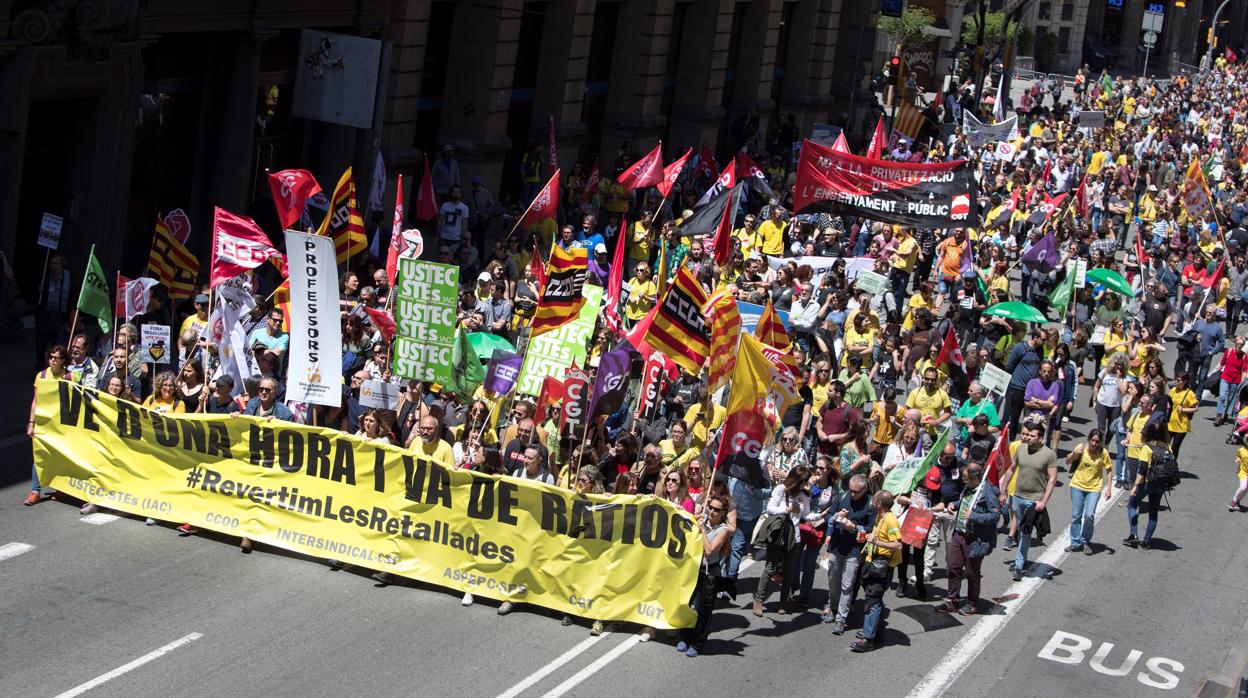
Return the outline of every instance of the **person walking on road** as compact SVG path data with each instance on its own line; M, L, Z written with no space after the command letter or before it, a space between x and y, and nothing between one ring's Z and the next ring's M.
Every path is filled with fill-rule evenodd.
M1026 420L1021 429L1021 445L1015 452L1012 466L1001 479L1009 484L1011 513L1017 523L1017 550L1012 572L1014 581L1020 581L1026 568L1027 556L1031 542L1031 534L1035 520L1045 509L1056 484L1057 471L1055 451L1043 445L1046 418L1041 417ZM999 497L1002 505L1007 503L1007 496L1003 492ZM1006 549L1013 547L1007 539Z
M963 468L964 489L954 517L954 528L946 552L948 572L948 593L946 599L936 610L941 613L958 613L967 617L977 612L980 600L982 560L992 551L1001 511L998 489L989 482L983 481L983 467L973 462ZM960 600L962 579L967 581L967 597Z
M1152 420L1144 426L1142 437L1144 441L1143 452L1127 506L1129 534L1123 541L1125 546L1147 550L1152 547L1152 541L1158 522L1159 507L1166 488L1157 478L1169 466L1173 465L1175 457L1168 445L1168 434L1164 424ZM1147 500L1148 522L1142 539L1138 538L1138 527L1139 507Z
M1072 505L1069 552L1082 552L1086 555L1094 554L1091 543L1094 528L1096 508L1102 498L1108 498L1112 490L1112 478L1106 476L1114 470L1108 451L1104 446L1104 435L1100 430L1094 429L1088 433L1085 444L1080 444L1065 458L1072 477L1070 483Z
M858 653L868 652L879 647L883 630L884 595L890 584L893 570L901 563L901 525L891 510L894 502L894 495L886 490L875 493L873 500L876 516L876 521L873 531L865 538L868 545L862 581L866 603L864 625L856 641L850 647L851 651ZM881 559L887 564L872 564L876 559Z

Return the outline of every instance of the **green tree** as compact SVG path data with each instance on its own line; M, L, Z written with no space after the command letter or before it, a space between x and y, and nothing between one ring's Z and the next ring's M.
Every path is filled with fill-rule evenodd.
M879 31L889 38L897 51L922 37L924 28L931 26L935 23L935 15L930 9L923 7L906 7L900 17L881 17L878 25Z
M987 12L983 19L984 29L980 34L980 17L976 14L969 14L962 25L961 42L968 46L977 46L982 38L985 55L989 57L1000 57L1004 51L1005 42L1008 35L1013 35L1016 48L1016 55L1027 55L1034 39L1033 30L1019 23L1013 22L1007 31L1004 25L1006 15L1002 12Z

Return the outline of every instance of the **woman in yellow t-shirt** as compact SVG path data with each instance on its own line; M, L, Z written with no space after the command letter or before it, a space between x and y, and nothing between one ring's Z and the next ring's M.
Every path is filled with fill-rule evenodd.
M625 314L630 321L635 322L643 318L656 303L657 295L657 284L650 276L649 264L643 261L638 263L635 268L635 276L630 279L629 283L630 289L625 306Z
M852 353L863 357L865 364L869 363L870 357L875 345L876 331L869 323L867 318L868 314L861 311L846 328L843 343L844 351L842 352L841 363L842 368L846 367L848 356Z
M1104 353L1101 363L1101 369L1105 368L1116 354L1127 352L1130 342L1129 337L1125 329L1125 322L1120 318L1115 318L1112 323L1104 338Z
M1112 464L1108 452L1103 445L1103 433L1098 429L1092 429L1089 433L1085 444L1079 444L1066 458L1071 474L1070 482L1072 505L1069 552L1081 551L1088 556L1093 553L1090 543L1093 533L1097 505L1101 498L1110 496L1113 480L1106 475L1112 471Z
M917 309L924 308L931 310L933 307L933 300L932 295L934 287L930 281L924 281L919 284L919 287L909 300L906 317L903 322L902 329L906 331L912 330L914 325L914 315Z
M1146 368L1153 359L1157 358L1164 349L1164 346L1157 342L1155 331L1151 328L1145 326L1140 329L1138 338L1132 342L1132 346L1130 350L1129 375L1137 380L1145 377Z
M881 400L875 403L869 419L873 426L872 439L869 449L872 455L885 450L894 440L904 418L904 411L900 410L896 400L896 388L885 388Z
M153 382L154 389L152 394L143 402L143 406L156 412L169 413L185 413L185 403L178 398L176 388L176 375L172 372L166 371L157 375Z
M1179 454L1180 446L1190 429L1192 416L1197 411L1199 402L1194 392L1189 386L1189 376L1185 373L1179 373L1175 378L1175 385L1168 393L1171 400L1172 407L1168 424L1168 428L1171 434L1171 449L1176 458Z

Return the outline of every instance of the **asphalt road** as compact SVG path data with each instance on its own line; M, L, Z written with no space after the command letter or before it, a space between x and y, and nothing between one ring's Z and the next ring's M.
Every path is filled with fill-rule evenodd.
M1248 553L1242 543L1248 516L1225 511L1234 480L1233 447L1223 444L1226 428L1214 429L1208 405L1198 415L1179 461L1189 476L1168 501L1151 552L1125 548L1126 509L1109 504L1095 532L1097 555L1066 555L1056 548L1063 538L1070 507L1065 471L1050 506L1055 533L1030 556L1041 561L1023 582L1013 584L1006 569L1007 554L998 549L985 562L984 596L998 601L980 617L940 616L931 604L886 595L889 612L885 647L864 656L848 652L853 633L835 637L814 612L755 619L745 607L762 564L750 565L738 604L715 611L714 632L703 656L692 660L674 651L672 638L638 643L635 627L591 639L586 622L562 628L554 615L526 608L500 618L492 601L461 608L459 594L409 583L379 589L361 570L331 571L320 561L266 548L244 556L229 539L208 534L183 539L168 525L149 527L129 516L92 524L79 515L76 505L52 501L22 508L23 483L0 490L0 696L55 696L102 677L92 695L267 695L390 694L494 696L583 695L761 694L918 696L1193 695L1210 679L1229 684L1248 662ZM8 474L29 468L29 446L15 444L5 449ZM1081 435L1087 425L1086 389L1067 431ZM820 576L814 605L821 605L827 577Z

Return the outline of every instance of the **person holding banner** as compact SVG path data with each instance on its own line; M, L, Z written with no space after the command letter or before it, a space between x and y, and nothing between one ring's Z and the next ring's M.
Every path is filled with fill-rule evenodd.
M63 345L52 345L45 353L46 367L35 375L36 386L40 379L66 380L77 383L76 377L71 373L67 371L66 364L69 353ZM40 502L42 498L42 491L35 465L32 463L32 487L24 502L24 506L32 506ZM29 421L28 420L27 437L34 438L35 433L35 421L36 399L32 398Z
M675 649L691 658L698 656L710 634L711 620L720 581L719 572L735 530L728 514L734 510L731 498L725 493L709 498L704 513L699 522L704 541L703 555L697 584L690 604L698 614L696 626L680 630L680 639ZM602 623L595 621L595 627L600 628Z

